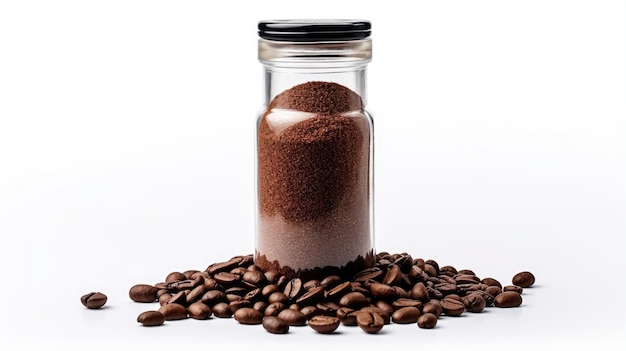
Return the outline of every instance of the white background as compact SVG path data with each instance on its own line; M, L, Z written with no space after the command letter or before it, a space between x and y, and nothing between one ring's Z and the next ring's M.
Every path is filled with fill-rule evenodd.
M248 345L263 348L339 343L349 346L411 343L416 348L526 348L536 346L621 348L625 345L624 258L626 223L625 3L616 1L420 1L416 2L382 1L275 1L237 2L128 0L124 1L0 1L0 266L3 286L0 290L0 349L20 349L38 345L46 349L105 349L132 344L159 349ZM203 269L210 263L254 251L254 126L262 95L261 66L256 59L257 21L278 18L359 18L373 21L374 58L369 67L369 108L375 120L376 249L433 259L509 283L514 273L528 269L537 275L536 288L526 290L521 309L496 309L459 318L442 318L434 331L395 324L374 337L344 326L336 336L319 336L308 328L292 328L291 335L279 336L229 320L167 322L162 328L141 328L134 319L150 306L130 302L126 292L134 283L158 283L172 270ZM87 310L78 302L81 294L99 290L110 296L106 309Z

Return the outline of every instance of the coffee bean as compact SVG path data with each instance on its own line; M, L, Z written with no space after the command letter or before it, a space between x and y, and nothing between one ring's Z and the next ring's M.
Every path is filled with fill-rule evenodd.
M312 288L305 293L296 300L296 303L302 306L311 305L315 304L324 298L324 287L320 286L317 286Z
M212 316L212 311L210 307L205 304L201 302L194 302L187 308L189 316L190 317L194 319L203 320L207 319Z
M159 304L162 305L166 304L170 299L173 296L169 293L165 293L167 294L162 294L158 299Z
M319 333L326 334L332 333L338 328L340 323L339 319L335 317L325 316L315 316L310 319L308 324L312 328Z
M229 302L229 306L231 310L233 313L242 308L252 308L252 304L251 301L243 299L239 299L239 300Z
M342 297L339 301L339 305L349 307L355 309L357 309L369 303L365 295L359 292L349 292Z
M519 293L517 294L522 294L523 292L523 288L519 286L513 285L507 285L509 286L504 286L502 290L505 292L508 291L513 291Z
M183 306L179 304L168 304L170 303L162 305L159 310L164 316L165 320L169 321L174 320L186 319L188 316L187 309Z
M466 296L462 299L463 304L464 304L466 309L468 312L477 313L481 312L486 306L486 302L484 298L479 294L478 294L473 293Z
M81 297L81 303L86 307L89 309L98 309L105 305L107 301L107 296L99 292L91 292Z
M359 282L363 282L369 280L374 280L378 279L383 275L383 271L379 268L375 267L373 267L361 271L356 274L353 279L354 281Z
M284 334L288 333L289 329L289 324L285 321L275 316L268 316L263 319L262 324L265 330L270 333L277 334Z
M260 271L252 271L248 270L243 274L242 279L243 281L252 285L256 287L258 287L265 283L267 279L265 275Z
M303 288L307 291L320 286L320 281L316 279L312 279L303 283Z
M281 311L277 316L279 318L286 321L290 326L302 326L306 324L307 318L300 311L288 308Z
M417 323L418 327L420 328L427 329L431 329L435 327L437 323L437 317L435 314L429 313L424 313L418 318Z
M385 324L390 324L391 322L391 313L388 312L378 307L374 306L366 306L357 311L358 312L364 312L373 313L377 314L383 318L384 325Z
M214 279L220 284L224 286L228 286L228 287L232 286L241 280L241 276L240 275L228 272L219 272L213 276L213 280Z
M261 289L260 288L256 288L247 292L243 297L246 300L250 300L248 301L254 302L258 300L262 297Z
M501 293L502 291L503 290L499 287L494 285L490 286L488 286L485 291L488 294L493 296L494 297Z
M375 302L374 306L379 309L383 311L382 312L388 315L390 315L394 312L396 308L391 304L384 300L379 300Z
M424 304L422 308L422 312L425 313L429 313L433 314L437 317L439 317L443 312L440 302L437 300L430 300L430 301Z
M352 286L351 282L347 281L337 285L328 292L328 297L331 299L338 299L340 298L347 293L352 291Z
M501 290L502 286L501 283L497 280L493 278L489 278L489 277L481 280L481 283L485 284L489 286L496 286L500 288Z
M289 299L289 297L285 294L283 292L279 292L279 291L271 294L268 298L268 302L271 304L277 302L286 303Z
M203 285L199 285L189 292L186 297L187 303L190 304L200 300L204 294L205 289Z
M316 304L316 306L320 311L322 315L324 315L336 317L336 313L339 308L343 307L339 305L338 304L330 301L326 301L328 302L320 303Z
M423 267L423 271L431 277L434 277L438 275L437 270L433 265L426 263L424 269Z
M343 324L347 326L356 326L356 317L355 310L347 307L341 307L340 309L336 311L336 316L340 321Z
M369 285L369 290L372 296L386 299L390 299L400 297L396 287L385 284L379 283L373 283Z
M395 323L402 324L416 323L419 317L420 317L421 313L419 309L415 307L402 307L394 312L391 316L391 320Z
M165 280L165 283L168 284L174 282L185 280L188 278L182 273L178 272L173 272L169 274L168 274Z
M512 307L519 307L522 303L522 296L518 293L514 291L505 291L495 297L494 302L495 307L507 308Z
M181 291L173 295L167 300L167 304L179 304L185 306L187 305L187 295L185 291Z
M145 284L137 284L132 287L129 291L129 296L132 300L136 302L149 303L154 302L157 298L157 293L159 289L154 286Z
M397 264L392 264L387 267L387 268L386 272L382 280L382 283L385 284L390 285L394 285L400 282L402 273L400 268Z
M161 312L157 311L148 311L141 313L137 318L137 322L142 324L144 326L159 326L163 324L165 320L165 317Z
M307 318L305 319L309 320L314 316L322 314L316 306L305 306L299 311Z
M326 289L331 289L344 281L339 276L335 275L331 275L326 277L320 281L320 285Z
M241 324L245 324L249 325L256 324L261 324L263 320L263 314L260 312L249 307L239 308L235 313L234 311L233 317Z
M384 326L385 322L380 314L373 312L357 312L356 317L357 325L364 331L371 334L378 333Z
M428 292L425 286L422 282L417 282L411 289L411 290L409 294L410 298L417 300L424 301L428 301L429 297Z
M444 314L450 316L460 316L465 310L465 308L464 303L458 300L446 297L440 301L441 306Z
M304 293L304 290L302 280L299 278L295 278L291 280L286 284L283 294L284 293L290 300L294 300Z
M230 318L233 314L233 313L228 303L223 302L219 302L212 306L212 311L214 316L221 318Z
M411 307L420 308L422 307L422 303L421 301L407 298L399 298L392 302L392 308L397 309L405 307Z
M275 303L270 303L266 308L264 312L265 317L266 316L277 316L279 312L280 312L286 308L286 306L281 302L273 302Z
M261 291L261 294L266 297L271 295L272 293L277 292L280 290L278 286L275 284L268 284L263 287Z
M512 284L524 288L528 288L532 286L535 282L535 278L533 274L531 272L525 271L523 272L517 273L512 279Z
M264 312L268 305L267 302L260 300L262 301L258 301L253 304L252 308L259 311L259 312L264 313Z
M227 300L226 294L222 291L218 290L210 290L206 292L205 292L201 299L202 302L206 304L211 306L216 304L220 302L226 302Z
M230 271L232 269L238 266L238 263L242 260L240 259L231 259L230 261L224 262L211 264L206 270L206 272L213 276L214 275L220 272Z

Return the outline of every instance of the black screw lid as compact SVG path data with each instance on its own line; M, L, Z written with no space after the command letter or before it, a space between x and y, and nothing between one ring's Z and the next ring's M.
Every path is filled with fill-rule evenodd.
M346 41L363 39L369 37L371 33L371 22L362 20L265 20L258 23L259 36L264 39L276 41L306 42L323 41Z

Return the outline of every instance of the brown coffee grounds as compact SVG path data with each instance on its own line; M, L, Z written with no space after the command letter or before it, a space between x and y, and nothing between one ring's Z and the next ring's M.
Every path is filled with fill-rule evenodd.
M266 270L277 270L285 273L330 266L344 266L350 263L360 267L374 264L370 228L369 170L370 124L362 110L363 106L360 96L344 86L328 82L308 82L284 91L273 99L259 123L258 130L258 206L256 263Z

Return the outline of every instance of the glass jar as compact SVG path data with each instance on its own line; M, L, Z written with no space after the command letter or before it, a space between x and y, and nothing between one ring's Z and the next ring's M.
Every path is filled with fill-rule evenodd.
M372 55L371 24L367 21L341 20L279 20L259 22L258 58L264 68L264 103L257 120L256 174L257 178L255 264L265 271L274 271L289 276L318 272L350 276L356 272L374 265L373 198L373 121L366 109L366 69Z

